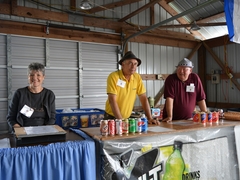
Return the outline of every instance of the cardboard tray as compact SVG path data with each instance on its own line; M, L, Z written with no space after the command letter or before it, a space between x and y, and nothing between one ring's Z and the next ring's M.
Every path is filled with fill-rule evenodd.
M17 146L27 145L34 144L41 144L48 143L65 141L66 139L66 131L57 125L49 125L47 126L42 126L26 127L14 128L15 132L15 138Z

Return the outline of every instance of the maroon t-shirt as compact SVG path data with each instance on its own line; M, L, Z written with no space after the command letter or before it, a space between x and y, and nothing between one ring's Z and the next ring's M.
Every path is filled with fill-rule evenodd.
M197 102L207 98L206 97L206 96L200 79L198 75L194 73L190 74L187 81L183 82L178 78L176 73L168 76L165 82L164 92L164 96L165 100L168 96L174 100L173 103L173 116L172 120L176 120L187 119L191 118L195 107ZM194 84L195 88L194 92L186 92L186 87L191 85L189 84ZM167 118L167 114L164 106L163 113L163 118Z

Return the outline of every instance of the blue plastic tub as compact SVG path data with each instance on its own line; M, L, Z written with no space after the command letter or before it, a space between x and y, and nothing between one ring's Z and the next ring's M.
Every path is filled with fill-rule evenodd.
M71 110L71 112L66 112L66 110L62 109L56 109L56 124L60 126L64 129L73 128L80 128L95 127L99 127L100 125L100 119L101 121L104 117L104 115L105 111L100 109L94 108L86 108L82 109L68 109L68 111Z

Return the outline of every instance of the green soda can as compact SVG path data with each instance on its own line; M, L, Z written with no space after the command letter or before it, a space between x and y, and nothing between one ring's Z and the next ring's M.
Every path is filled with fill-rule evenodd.
M129 118L129 133L135 133L136 131L136 122L134 121L137 121L133 118Z

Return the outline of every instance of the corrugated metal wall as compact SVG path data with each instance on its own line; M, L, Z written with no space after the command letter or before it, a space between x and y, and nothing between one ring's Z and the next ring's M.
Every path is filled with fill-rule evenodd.
M6 122L6 118L5 120L8 105L7 101L8 97L8 85L7 66L7 37L0 34L0 132L1 132L8 129Z
M81 47L82 53L82 81L80 86L81 90L80 94L82 99L81 106L86 107L98 107L104 110L107 97L106 90L106 80L108 75L113 71L117 70L117 63L118 59L117 52L117 46L108 46L104 45L98 46L100 45L94 44L82 43L82 49Z
M239 91L235 86L230 79L222 79L219 84L214 84L210 82L212 81L208 81L207 86L207 95L208 101L215 102L220 102L225 103L223 102L230 103L239 103L240 101L240 95ZM213 50L216 55L221 61L224 65L225 64L231 68L233 72L238 73L240 72L240 64L239 60L240 54L240 45L235 43L231 44L226 46L226 47L222 46L214 48L213 49ZM214 70L221 70L221 68L220 67L209 53L207 53L207 74L211 74L213 69ZM240 83L240 79L237 79L238 83Z
M119 46L115 45L85 43L52 39L48 39L9 35L0 34L0 69L1 67L0 75L1 79L0 90L0 130L7 130L6 119L8 104L11 102L12 96L17 89L23 87L28 86L27 75L27 66L33 62L38 62L44 64L46 67L46 75L43 86L52 90L56 96L56 108L60 109L65 108L97 108L104 109L107 96L106 93L106 80L109 73L117 69L118 54L117 54Z
M46 79L47 81L45 85L49 85L49 88L53 90L56 96L56 108L73 107L79 107L79 89L78 85L79 79L79 53L78 42L70 41L65 41L49 39L50 40L46 40L46 47L47 57L48 61L47 61L49 76L47 73Z

